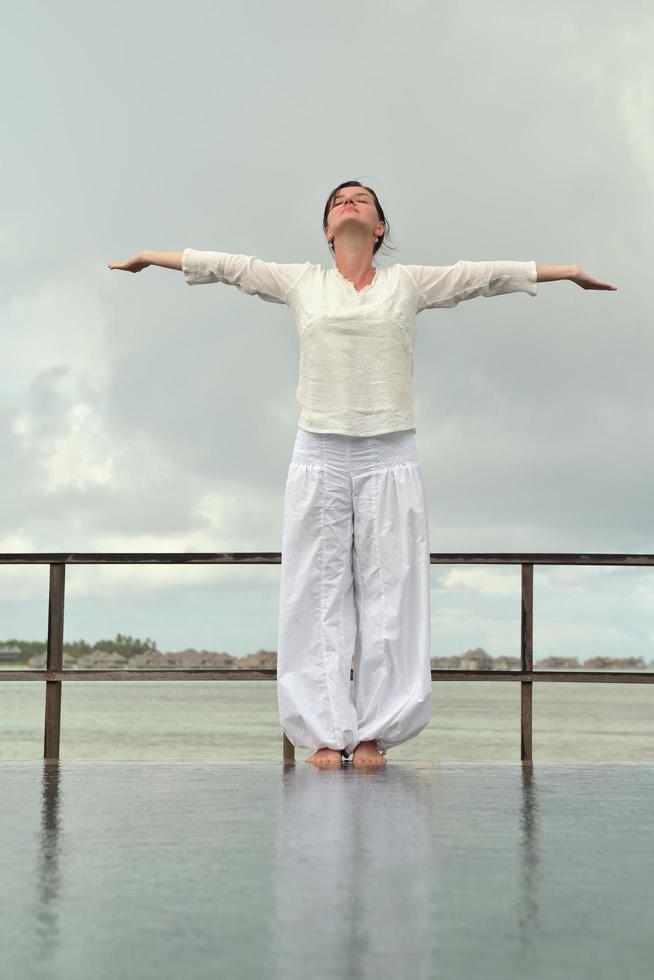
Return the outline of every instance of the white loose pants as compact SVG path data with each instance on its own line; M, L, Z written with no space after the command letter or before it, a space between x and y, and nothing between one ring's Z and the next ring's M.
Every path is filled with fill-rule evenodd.
M364 437L333 433L315 433L299 428L286 481L282 540L277 667L277 691L280 725L295 747L334 748L349 756L360 741L374 740L382 752L419 734L429 724L432 698L430 638L430 553L424 483L417 451L415 428Z

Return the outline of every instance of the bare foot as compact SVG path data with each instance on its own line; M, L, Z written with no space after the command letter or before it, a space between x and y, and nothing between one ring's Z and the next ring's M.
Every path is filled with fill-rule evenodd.
M353 766L381 766L386 765L386 759L379 751L374 740L360 742L354 751L353 758Z
M340 751L327 748L320 748L311 756L304 760L322 768L338 768L341 766L342 756Z

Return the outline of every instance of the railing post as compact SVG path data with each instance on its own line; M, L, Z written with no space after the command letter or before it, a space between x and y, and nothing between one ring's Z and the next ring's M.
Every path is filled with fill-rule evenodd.
M51 563L50 568L47 650L47 659L46 670L61 670L63 663L64 592L65 582L65 563ZM60 756L61 693L62 681L46 680L44 750L44 760L59 760Z
M521 587L521 653L522 671L533 671L533 563L524 563L520 566L522 570ZM533 681L521 681L521 761L532 762L532 697Z
M288 738L285 732L283 732L283 763L291 763L295 761L295 747L293 744Z

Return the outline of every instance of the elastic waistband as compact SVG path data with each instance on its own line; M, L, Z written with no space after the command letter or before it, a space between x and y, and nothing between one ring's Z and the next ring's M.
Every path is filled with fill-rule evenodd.
M293 452L293 461L313 464L332 465L342 468L346 467L352 470L364 470L403 462L414 463L418 462L418 455L415 429L402 430L385 433L374 436L354 436L338 433L321 433L309 431L298 427Z

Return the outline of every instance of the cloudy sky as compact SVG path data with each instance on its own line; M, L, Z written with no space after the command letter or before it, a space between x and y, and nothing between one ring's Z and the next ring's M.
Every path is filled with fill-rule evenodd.
M523 293L470 300L452 309L426 310L417 319L414 386L418 445L427 486L431 552L477 551L654 552L651 372L654 344L649 288L654 185L654 14L641 2L464 3L405 0L350 3L262 2L27 2L6 8L2 66L4 99L0 433L3 466L0 551L280 551L284 484L297 426L298 337L290 310L219 284L187 287L180 272L156 267L135 275L107 268L140 250L217 249L283 262L334 264L320 227L326 196L341 180L358 179L375 188L385 209L395 250L377 254L378 264L449 264L465 259L508 259L577 265L619 290L587 292L569 281L540 284L535 299ZM279 566L68 567L65 639L95 640L121 632L154 639L161 651L191 646L242 654L276 647ZM535 568L535 655L654 657L654 569ZM519 655L520 567L433 565L432 570L432 654L452 655L479 644L493 655ZM0 568L0 638L46 639L48 570L45 566Z

